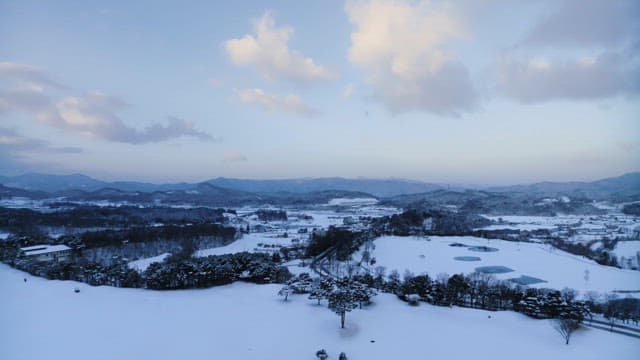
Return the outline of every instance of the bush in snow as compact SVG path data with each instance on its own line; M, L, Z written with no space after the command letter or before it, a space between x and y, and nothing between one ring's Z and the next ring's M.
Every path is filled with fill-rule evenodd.
M279 296L283 296L284 297L284 301L286 301L288 300L288 296L292 293L292 289L287 285L286 285L280 289L278 293Z
M324 360L328 358L328 354L327 354L326 350L322 349L316 352L316 357L321 360Z

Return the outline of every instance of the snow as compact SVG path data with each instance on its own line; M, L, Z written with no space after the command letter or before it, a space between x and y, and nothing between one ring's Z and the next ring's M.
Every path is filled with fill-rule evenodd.
M205 290L161 291L99 287L68 281L53 281L32 277L2 264L0 268L0 293L2 297L0 320L4 330L0 342L0 358L16 360L39 359L55 360L168 359L314 359L315 352L323 347L334 360L343 350L350 359L513 359L528 360L549 359L588 360L636 358L640 340L587 327L576 332L568 347L547 320L535 320L513 312L494 312L457 308L437 307L424 304L414 308L387 294L376 296L374 305L362 310L355 310L347 315L345 329L339 329L339 318L324 306L318 306L304 296L292 295L286 303L276 294L280 286L239 283Z
M196 256L202 257L212 255L220 255L237 253L246 251L249 252L266 251L266 249L274 249L270 248L261 247L257 244L279 245L282 246L292 245L292 239L296 238L293 236L286 238L282 237L278 237L273 233L252 233L248 234L245 234L239 239L228 245L209 249L200 250L196 252Z
M332 206L345 206L366 205L372 205L378 203L378 200L374 198L335 198L330 200L328 204Z
M640 250L640 241L619 241L616 246L613 252L618 258L623 256L628 258L631 257L635 257Z
M4 232L0 231L0 240L6 240L11 234L12 233Z
M519 230L528 231L540 229L555 229L557 226L550 224L529 224L523 223L525 224L497 224L491 225L481 228L483 230L504 230L502 229Z
M65 245L50 245L45 244L41 245L37 245L21 248L21 249L27 256L38 255L42 254L62 251L71 250L71 248Z
M141 271L145 271L149 265L155 262L162 262L166 257L170 255L170 253L164 253L155 257L145 258L129 262L128 265L130 268L135 269Z
M402 274L406 269L416 274L427 272L433 279L440 273L454 274L474 272L477 266L505 266L515 271L507 273L493 275L498 279L516 278L522 275L538 278L548 282L532 286L561 289L568 286L583 293L587 291L610 292L614 290L640 290L640 271L626 270L600 265L590 260L538 243L522 243L499 240L489 240L473 237L430 237L430 242L422 237L406 237L384 236L374 240L375 249L371 255L376 258L377 265L385 266L388 272L395 269ZM488 246L500 250L496 252L472 252L466 247L453 247L448 245L455 242L473 246ZM473 262L454 260L458 256L478 256L482 260ZM588 281L585 281L585 270L589 271Z

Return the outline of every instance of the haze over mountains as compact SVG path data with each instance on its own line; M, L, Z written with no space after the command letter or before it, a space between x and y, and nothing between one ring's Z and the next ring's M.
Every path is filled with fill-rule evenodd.
M217 178L198 183L180 183L160 184L124 181L108 182L96 179L82 174L60 175L31 173L12 177L0 176L0 184L4 185L2 193L6 197L10 192L9 188L13 188L13 196L44 197L49 193L63 194L67 196L93 193L97 195L114 197L139 196L145 193L177 191L192 195L196 199L198 195L214 193L218 196L234 196L244 198L267 194L302 194L332 191L337 195L365 196L372 195L379 198L428 193L437 190L447 190L445 186L418 181L401 179L369 179L317 178L271 180L236 179L230 178ZM640 171L590 182L543 182L526 185L492 187L482 190L493 193L523 193L539 196L573 195L598 200L628 201L640 199Z

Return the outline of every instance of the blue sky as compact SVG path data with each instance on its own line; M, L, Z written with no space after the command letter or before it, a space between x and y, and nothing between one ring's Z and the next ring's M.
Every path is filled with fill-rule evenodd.
M0 175L34 171L61 173L81 172L101 178L158 181L196 181L218 176L252 178L327 177L408 178L436 182L500 184L555 180L588 180L640 170L640 27L640 8L636 1L576 0L550 1L273 1L200 2L0 1Z

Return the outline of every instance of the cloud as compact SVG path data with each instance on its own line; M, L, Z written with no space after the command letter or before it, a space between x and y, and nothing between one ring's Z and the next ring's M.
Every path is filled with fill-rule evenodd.
M560 99L575 100L581 100L603 98L619 95L630 95L637 94L640 90L640 66L635 62L622 55L614 53L604 53L599 56L567 60L546 60L534 57L527 59L505 58L498 65L498 71L497 88L500 93L524 103L533 103Z
M355 86L351 83L350 83L346 85L343 91L343 97L346 99L350 99L353 95L355 91Z
M247 162L248 158L244 155L240 153L236 152L228 152L224 154L223 155L221 161L224 162Z
M32 138L24 136L11 128L0 127L0 172L5 174L29 171L36 169L40 171L49 168L52 164L35 163L28 158L36 158L40 155L45 154L78 154L83 152L82 148L74 147L63 147L55 146L44 140Z
M184 136L191 136L203 141L215 141L212 136L204 132L196 130L193 124L179 118L169 117L166 124L154 123L141 130L126 125L119 116L118 113L128 108L129 104L114 96L99 92L91 92L81 97L67 97L58 102L55 106L55 110L40 116L40 119L53 125L74 130L92 138L96 138L116 142L135 144L151 143L164 141Z
M464 39L467 35L465 24L448 3L423 1L412 2L396 1L348 1L344 7L349 19L354 26L351 36L351 45L349 51L349 60L363 69L368 80L374 88L374 96L395 112L418 110L445 115L456 115L460 112L472 110L476 103L477 95L467 69L447 47L454 41Z
M299 84L307 83L320 80L331 80L337 76L326 68L315 63L313 59L306 57L296 50L290 49L288 43L294 32L293 28L287 26L283 27L276 27L274 18L270 12L266 12L262 17L254 22L254 34L248 34L241 38L227 40L224 44L227 54L232 63L238 66L252 67L265 78L275 81L283 80Z
M35 153L39 152L54 153L60 153L75 154L83 152L82 148L74 147L60 147L52 146L49 142L42 140L23 136L11 128L0 127L0 148L8 152L30 152Z
M67 87L51 80L45 70L28 65L4 62L0 64L0 114L14 112L25 113L46 124L85 135L92 138L124 143L139 144L158 142L186 136L194 137L202 141L215 141L219 140L209 134L195 129L193 123L170 116L165 124L153 123L142 130L126 125L118 114L129 108L129 104L117 97L101 92L90 92L79 96L67 95L58 96L52 90L67 92Z
M640 10L640 4L636 1L566 0L548 3L549 11L539 19L525 36L523 41L517 44L498 61L496 67L496 88L501 95L513 98L524 103L533 103L557 100L589 100L619 96L632 96L640 93L640 52L638 36L640 29L640 20L637 16Z
M602 46L607 47L625 42L640 33L640 2L633 0L565 0L551 2L555 9L539 20L527 36L525 42L526 44L564 46Z
M33 90L42 90L46 87L61 89L65 89L65 86L51 79L46 70L43 68L30 65L10 62L0 62L0 79L4 81L17 83L22 88L29 88Z
M264 90L257 88L247 89L238 91L238 96L243 103L256 104L268 111L287 113L296 115L309 117L317 115L318 111L306 105L298 95L291 94L285 95L279 95L266 92Z

